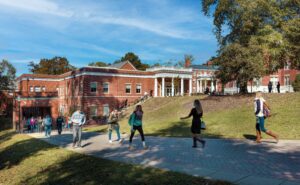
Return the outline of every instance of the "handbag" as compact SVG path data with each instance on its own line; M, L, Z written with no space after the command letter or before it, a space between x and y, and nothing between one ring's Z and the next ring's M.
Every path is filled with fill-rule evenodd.
M201 122L201 129L204 130L206 129L206 125L204 121L202 119Z
M264 103L263 106L263 114L265 118L271 117L271 112L268 106Z

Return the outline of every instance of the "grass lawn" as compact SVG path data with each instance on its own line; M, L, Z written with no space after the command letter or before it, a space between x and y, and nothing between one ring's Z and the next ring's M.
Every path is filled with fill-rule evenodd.
M56 147L45 142L22 134L16 134L11 131L0 131L0 184L10 185L11 184L23 185L53 184L57 185L62 184L91 184L128 185L133 184L140 185L155 184L159 185L166 184L170 184L174 185L178 184L196 184L219 185L224 185L230 183L208 180L179 173L152 168L146 168L139 166L126 164L84 155Z
M255 134L255 120L253 104L254 95L247 95L243 96L235 95L237 96L217 97L208 97L202 96L194 97L177 97L155 98L143 104L144 116L144 128L146 135L181 137L190 137L190 131L191 119L189 119L182 121L179 118L187 115L192 107L193 100L197 98L201 99L204 111L204 120L207 126L207 130L203 132L204 137L223 138L254 138ZM300 93L289 93L285 94L264 94L264 96L271 108L272 113L272 117L266 120L266 128L278 133L281 139L300 139ZM129 109L127 115L121 122L121 132L129 132L130 129L127 123L128 117L132 109ZM94 127L86 128L87 131L106 131L106 126L98 126ZM262 136L265 138L270 138L267 136Z

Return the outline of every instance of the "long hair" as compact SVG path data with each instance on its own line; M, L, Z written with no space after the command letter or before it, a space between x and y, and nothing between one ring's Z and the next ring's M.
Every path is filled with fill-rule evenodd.
M134 111L135 112L137 112L139 109L143 114L142 106L141 105L137 105Z
M200 100L196 99L194 102L194 106L197 111L198 114L203 113L202 104L201 106Z

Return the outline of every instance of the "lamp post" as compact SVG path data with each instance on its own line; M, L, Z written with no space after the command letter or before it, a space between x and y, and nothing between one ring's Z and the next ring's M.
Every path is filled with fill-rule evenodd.
M19 113L18 126L18 131L20 134L20 130L21 116L21 99L19 94L17 98L17 99L19 107L18 110L19 108Z

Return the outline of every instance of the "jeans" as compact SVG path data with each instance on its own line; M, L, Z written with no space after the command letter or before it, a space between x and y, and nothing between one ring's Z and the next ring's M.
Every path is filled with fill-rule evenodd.
M45 135L46 137L50 137L51 131L51 125L45 125Z
M58 134L61 134L62 130L62 125L63 124L59 123L57 125Z
M267 130L264 125L264 117L256 117L258 125L259 125L259 129L263 132L266 132Z
M108 134L109 138L110 141L112 137L112 133L113 129L116 131L118 139L119 141L121 138L120 133L120 129L119 125L115 124L117 125L112 125L109 130Z
M77 146L81 147L79 146L81 146L81 141L82 127L77 124L73 124L73 145L74 147L77 141Z

